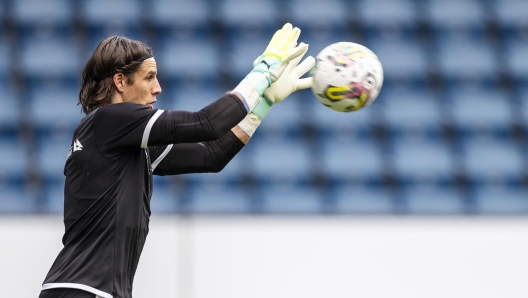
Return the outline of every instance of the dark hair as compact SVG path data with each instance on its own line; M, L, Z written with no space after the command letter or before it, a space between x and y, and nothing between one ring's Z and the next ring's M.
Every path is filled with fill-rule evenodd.
M79 103L82 107L82 111L87 114L99 107L109 104L116 89L113 83L113 75L116 73L123 73L127 78L127 83L132 84L134 80L133 75L139 68L142 62L147 58L151 57L152 53L152 49L142 42L119 36L112 36L101 41L90 58L89 58L84 67L81 78L81 87L79 95Z

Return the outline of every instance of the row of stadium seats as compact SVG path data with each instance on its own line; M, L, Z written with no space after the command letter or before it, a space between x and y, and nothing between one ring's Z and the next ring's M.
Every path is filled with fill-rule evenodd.
M298 140L275 139L261 135L253 140L244 150L220 176L229 181L240 181L243 177L240 173L246 168L245 164L249 165L256 180L265 182L273 177L300 182L310 181L315 172L323 179L340 182L353 181L379 181L388 173L394 173L399 180L417 183L435 181L440 182L444 181L453 182L460 174L466 174L473 183L483 182L506 181L518 184L523 182L527 157L526 149L511 141L500 141L487 138L469 138L463 141L459 148L451 146L444 142L413 137L397 138L383 146L373 140L325 138L312 147L309 142ZM0 138L2 156L8 156L0 162L0 180L24 181L30 170L36 171L48 181L64 180L63 173L64 162L71 144L71 135L59 138L45 137L37 143L36 161L28 158L31 149L12 138ZM272 160L265 157L272 153L277 157Z
M0 154L6 158L0 159L0 213L57 213L62 211L63 165L70 145L72 132L82 115L76 105L82 66L100 40L112 33L146 41L154 49L163 90L155 107L166 109L198 110L234 87L248 72L255 57L261 53L273 32L286 20L303 29L301 40L310 44L309 54L314 55L333 42L347 40L364 44L377 53L384 67L385 83L379 98L369 108L350 114L335 113L319 104L309 90L297 92L269 114L252 140L222 173L157 178L152 205L153 212L206 213L431 213L451 214L466 213L528 213L527 167L528 163L528 58L528 2L521 0L271 0L151 0L0 0ZM261 158L267 152L276 152L275 160Z
M507 187L502 184L489 184L476 186L466 191L452 187L418 184L407 185L396 191L387 188L352 184L340 184L328 190L322 189L310 184L299 185L279 183L262 185L256 189L244 186L212 183L184 188L161 184L156 184L151 203L152 213L213 214L246 214L250 213L261 214L445 214L528 214L527 191L519 187ZM18 214L31 213L63 213L63 183L47 184L39 193L13 184L0 185L1 198L0 203L1 214L12 213Z
M484 79L495 80L500 68L506 68L513 76L528 77L528 73L523 55L528 48L528 36L524 38L514 37L505 39L500 45L485 38L472 40L443 34L436 42L427 43L413 38L395 37L384 37L368 38L364 41L380 58L384 64L387 77L394 78L402 77L417 80L426 76L431 71L436 71L450 79L458 79L473 75ZM170 78L177 78L188 72L206 78L211 77L217 79L217 73L223 70L228 73L233 72L237 79L246 74L248 66L247 60L251 61L259 55L271 34L256 38L239 38L227 44L222 44L205 38L192 38L182 41L175 39L170 35L159 36L156 42L150 42L160 66L161 74ZM76 74L102 37L98 37L89 47L74 37L49 35L40 37L33 37L12 44L8 37L0 35L0 58L3 77L9 72L10 67L19 69L29 76L36 77L55 74L61 77L77 77ZM303 34L301 40L310 44L309 54L314 55L331 43L348 39L343 34L335 35L313 36ZM20 52L20 61L10 61L9 57L15 50ZM174 59L184 56L188 59ZM226 58L229 63L223 63Z
M360 19L365 26L378 26L388 23L396 23L402 26L412 27L415 19L427 20L436 28L441 29L451 27L465 27L470 26L483 29L486 20L493 17L504 27L526 26L527 5L524 1L510 0L342 0L330 0L323 3L316 0L290 0L286 1L268 0L254 0L250 3L240 0L197 0L190 2L182 0L115 0L110 2L102 0L79 0L75 1L61 0L1 0L0 16L9 16L24 25L32 25L42 22L49 22L68 27L72 18L81 18L93 26L102 26L119 22L134 26L132 20L147 20L160 25L171 26L180 22L197 23L207 22L211 17L219 18L228 25L251 24L257 23L261 26L269 25L284 15L288 15L293 22L308 26L316 22L324 22L336 25L342 24L344 20L353 20ZM348 14L351 10L355 14Z
M404 85L387 82L375 104L367 109L351 114L339 114L328 110L318 103L309 89L294 94L277 109L270 114L270 118L274 119L268 126L264 125L262 130L284 130L294 136L298 136L305 127L315 126L317 132L328 134L337 134L341 131L371 132L378 127L383 127L394 133L418 131L431 137L441 135L446 126L454 126L457 132L467 135L477 135L483 131L500 137L510 135L514 127L528 125L528 86L508 92L489 86L467 84L439 92L426 88L413 88ZM78 95L78 86L54 81L30 86L25 90L27 95L26 100L20 100L10 84L0 79L1 104L3 108L0 112L0 130L15 130L19 127L22 115L27 116L38 131L43 133L73 129L82 117L77 101ZM197 111L223 95L229 89L209 84L176 84L166 86L162 85L163 93L158 96L157 108Z

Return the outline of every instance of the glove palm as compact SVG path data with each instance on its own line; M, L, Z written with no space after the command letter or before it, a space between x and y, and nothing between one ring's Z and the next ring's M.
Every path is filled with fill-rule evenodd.
M253 110L252 112L257 115L261 120L265 117L272 105L282 101L292 93L298 90L309 88L313 85L313 78L300 78L315 65L315 59L311 56L307 57L300 65L299 63L305 53L302 53L301 55L293 59L288 65L279 79L263 92L264 93L259 102Z

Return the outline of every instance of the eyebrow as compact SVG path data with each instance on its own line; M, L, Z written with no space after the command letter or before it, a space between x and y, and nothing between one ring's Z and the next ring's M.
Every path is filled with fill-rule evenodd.
M157 71L151 70L153 71L149 71L146 75L146 76L153 75L157 74Z

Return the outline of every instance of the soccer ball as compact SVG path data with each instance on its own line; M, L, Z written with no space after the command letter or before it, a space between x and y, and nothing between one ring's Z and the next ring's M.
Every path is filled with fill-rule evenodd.
M341 112L349 112L356 111L371 104L377 97L381 89L383 82L383 71L382 66L377 56L365 46L350 42L339 42L330 45L323 49L316 57L316 64L310 73L313 78L313 83L312 90L316 98L324 105L333 110Z

